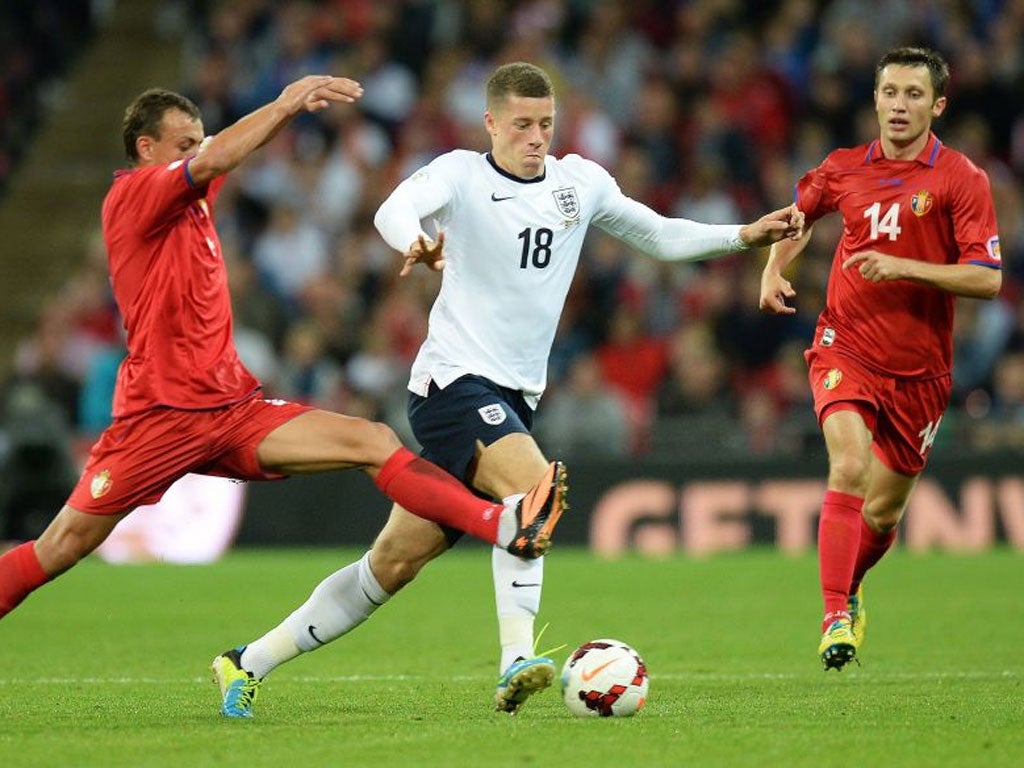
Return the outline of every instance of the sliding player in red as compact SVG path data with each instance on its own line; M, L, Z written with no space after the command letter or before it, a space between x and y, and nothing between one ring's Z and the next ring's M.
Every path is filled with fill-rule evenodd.
M128 356L120 368L113 407L114 420L92 449L83 474L65 505L38 540L24 543L0 557L0 618L15 608L28 594L75 565L104 541L118 521L138 506L156 502L174 481L189 472L255 480L349 468L362 468L391 500L435 523L456 527L528 559L543 555L562 511L566 477L561 463L552 462L536 488L503 504L480 500L449 474L405 449L387 425L260 396L260 385L240 362L232 339L232 322L226 273L212 211L226 174L298 115L356 101L363 89L352 79L309 75L287 86L277 98L206 141L199 111L191 101L174 92L154 88L142 94L127 108L123 128L124 145L131 168L117 173L102 208L102 221L113 289L127 332ZM245 699L250 681L241 672L222 682L225 705Z

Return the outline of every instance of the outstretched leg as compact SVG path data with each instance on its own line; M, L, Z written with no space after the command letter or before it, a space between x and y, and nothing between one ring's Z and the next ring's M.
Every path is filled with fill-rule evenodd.
M222 653L213 660L211 666L222 697L221 711L226 717L250 718L261 681L274 669L301 654L318 649L356 628L414 577L424 565L447 549L447 541L438 526L420 518L395 505L387 523L371 549L359 560L346 566L325 578L313 591L309 598L283 621L260 638Z
M256 450L260 466L266 470L290 475L358 467L371 476L379 488L395 502L419 517L463 531L527 557L540 557L550 545L551 534L561 515L565 481L559 473L551 483L538 485L536 477L521 504L513 507L486 501L474 495L453 476L430 462L418 457L402 446L394 432L387 425L315 409L305 413L280 426L264 438Z
M68 570L102 543L125 514L101 515L83 513L65 505L36 541L26 542L0 556L0 618L10 612L33 591Z

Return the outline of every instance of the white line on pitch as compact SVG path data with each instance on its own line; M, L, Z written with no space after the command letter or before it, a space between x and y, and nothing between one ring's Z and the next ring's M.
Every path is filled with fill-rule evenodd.
M121 685L148 684L157 685L207 683L210 678L200 677L175 679L142 677L63 677L59 678L0 678L0 686L7 685ZM919 673L905 672L880 673L876 674L863 671L854 671L846 677L875 681L896 680L965 680L1018 679L1022 673L1009 670L995 671L926 672ZM712 681L795 680L811 677L811 674L775 673L732 674L726 673L667 673L650 675L653 681ZM420 681L436 679L426 675L358 675L336 676L289 676L285 673L274 678L281 681L316 684L328 683L393 682ZM447 676L445 679L457 682L493 682L493 676L475 675ZM821 676L816 670L815 676Z

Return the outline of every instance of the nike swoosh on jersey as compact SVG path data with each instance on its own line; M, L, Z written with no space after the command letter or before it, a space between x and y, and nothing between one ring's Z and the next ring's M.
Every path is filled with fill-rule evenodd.
M542 585L539 583L535 583L519 582L514 580L512 583L512 587L516 588L531 587L539 587Z
M495 202L499 202L511 199L515 197L514 195L498 197L497 194L492 192L491 196L491 200Z

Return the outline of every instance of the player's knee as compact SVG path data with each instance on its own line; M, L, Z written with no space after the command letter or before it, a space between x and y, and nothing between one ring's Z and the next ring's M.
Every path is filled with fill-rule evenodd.
M900 504L880 504L868 498L865 504L863 514L868 525L876 531L883 534L887 533L897 527L902 517L904 506Z
M377 465L382 465L385 460L399 448L402 444L393 429L389 426L379 422L365 421L363 425L364 438L368 451L380 458Z
M865 457L850 455L835 457L831 460L829 471L829 486L847 493L863 496L866 491L869 463Z
M381 467L387 460L402 444L393 430L385 424L362 418L346 417L341 427L330 436L336 456L346 461L367 467Z

